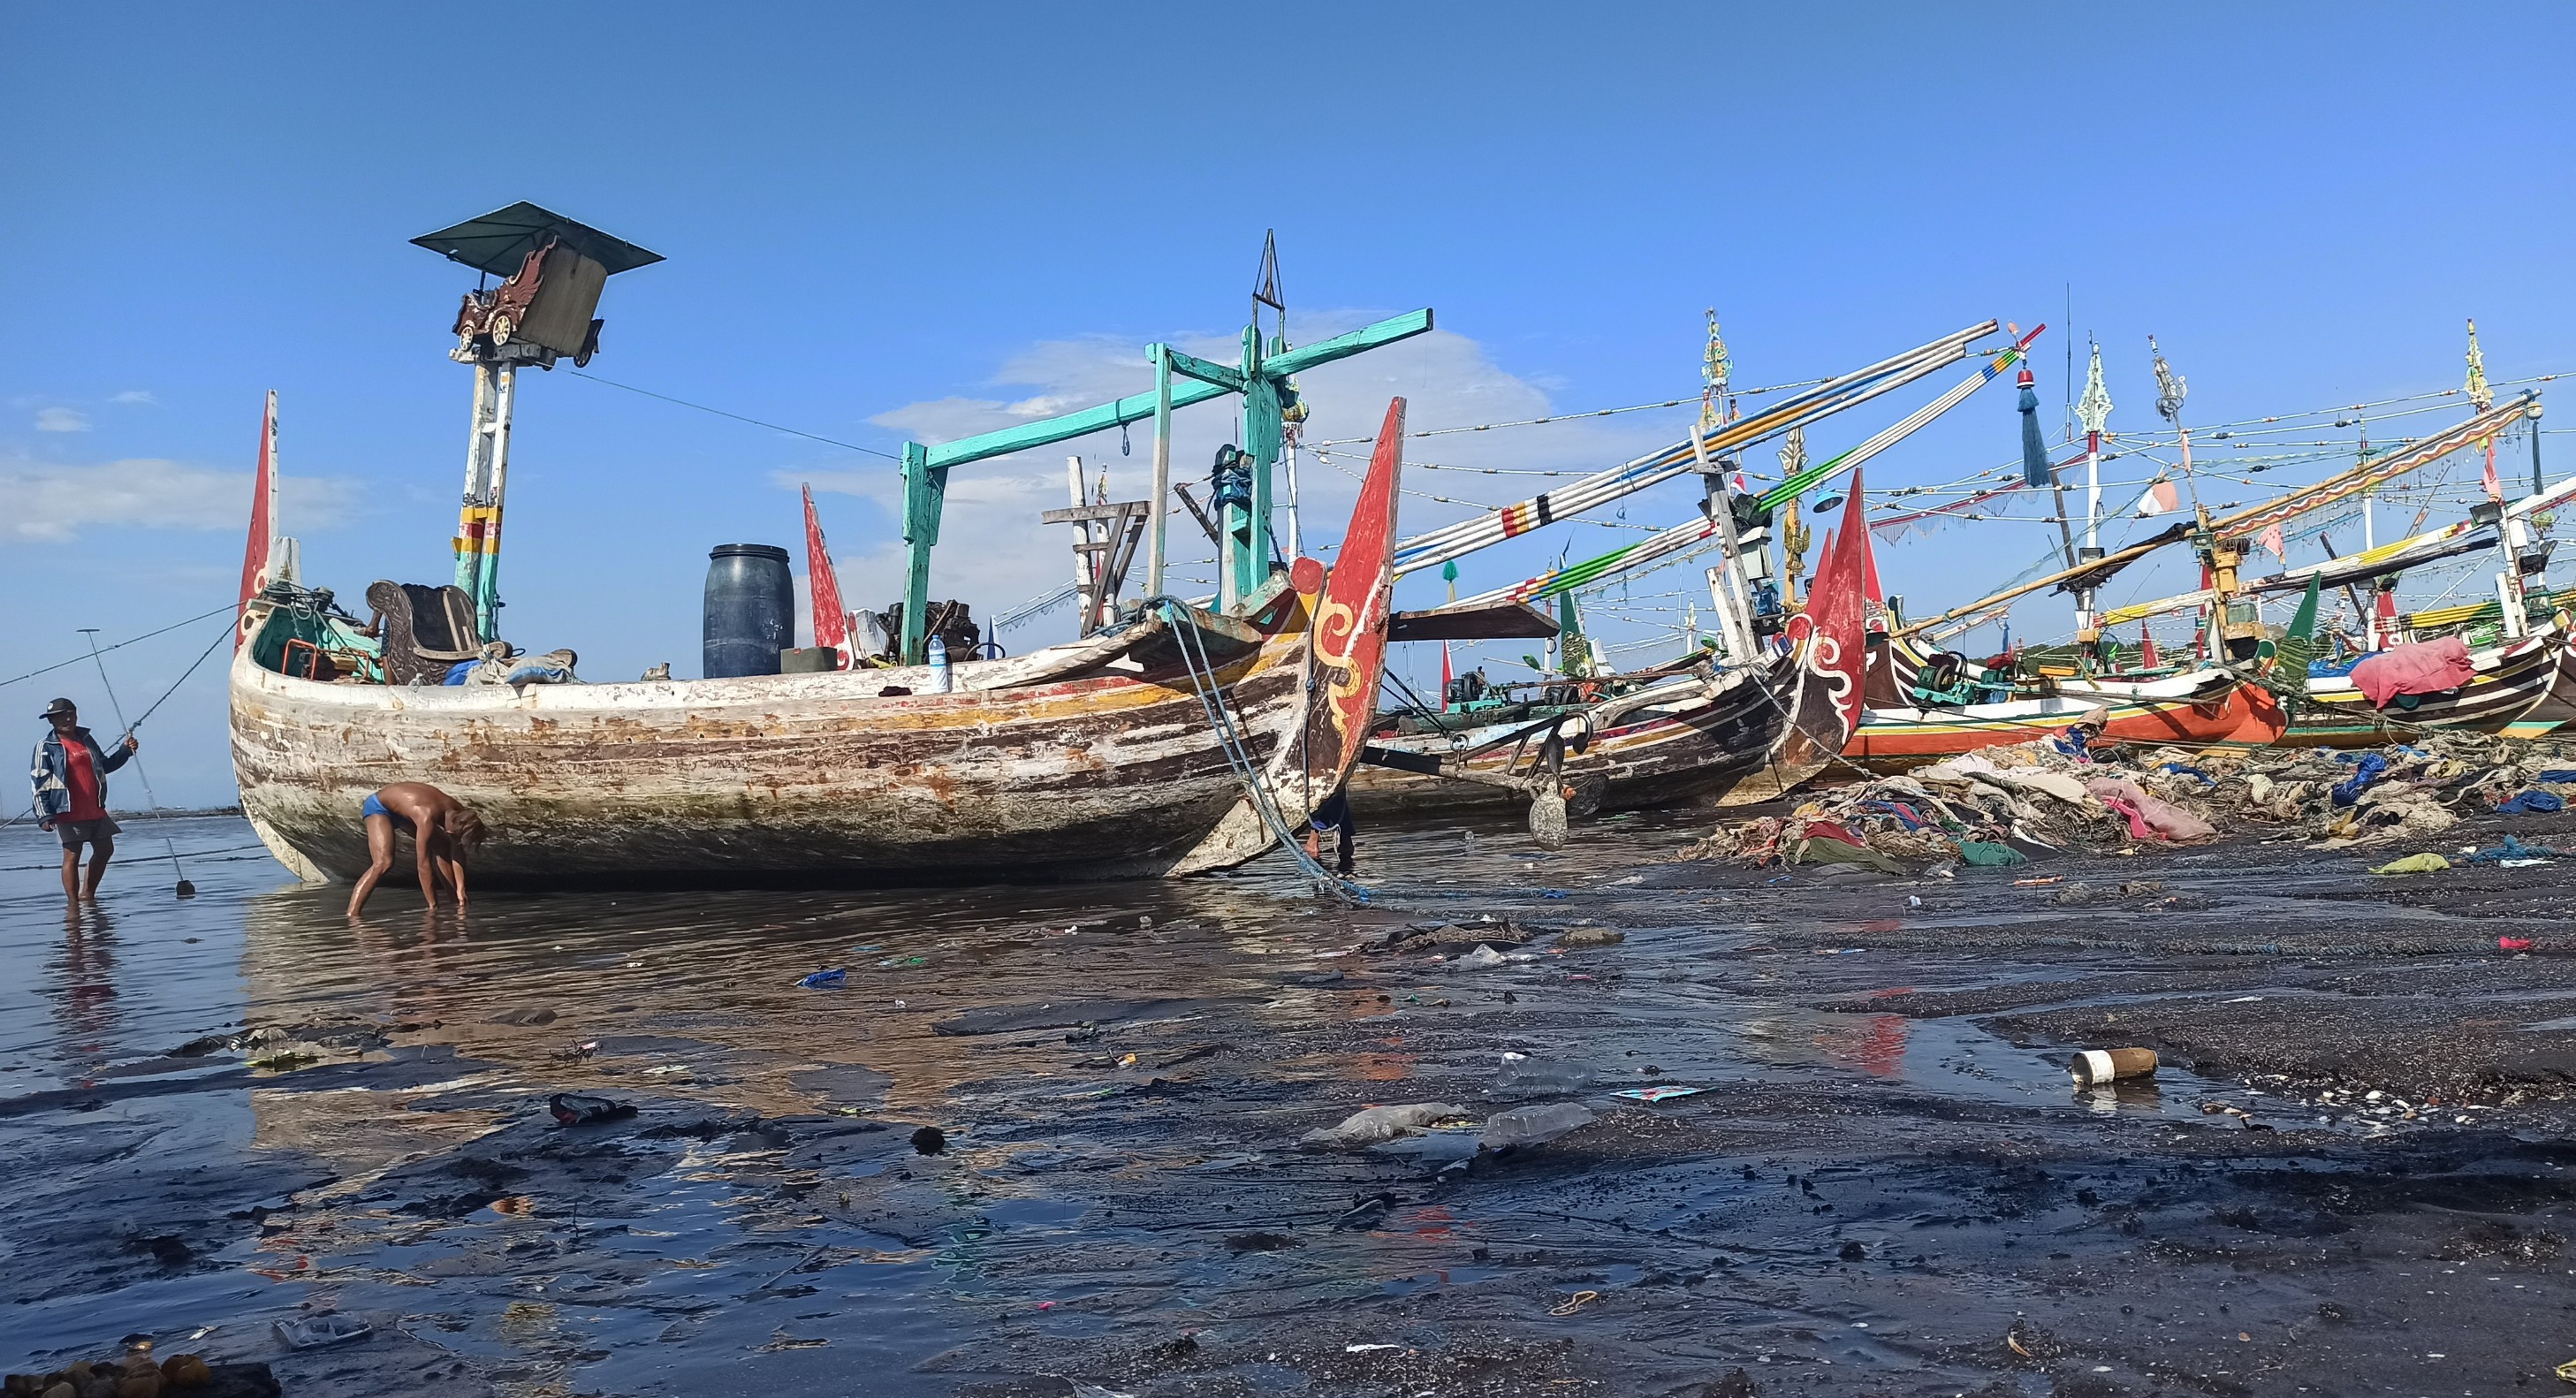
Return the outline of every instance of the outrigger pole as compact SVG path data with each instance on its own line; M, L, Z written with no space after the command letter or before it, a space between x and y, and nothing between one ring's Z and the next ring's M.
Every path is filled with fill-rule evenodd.
M2214 520L2201 508L2197 523L2178 523L2150 539L2094 560L2089 560L1896 629L1895 636L1916 635L2053 585L2067 585L2070 591L2096 587L2122 568L2168 545L2189 540L2206 552L2211 545L2230 545L2267 527L2350 497L2427 465L2454 450L2501 431L2538 404L2535 394L2524 397L2475 416L2444 431L2315 484ZM2234 592L2232 578L2219 592Z
M1154 489L1147 540L1147 596L1163 595L1164 534L1170 494L1170 415L1180 408L1231 393L1242 395L1241 443L1220 457L1214 504L1220 513L1219 608L1228 611L1261 586L1272 566L1272 474L1282 452L1284 409L1296 401L1289 379L1297 373L1430 331L1434 312L1426 308L1295 350L1280 335L1264 340L1257 319L1243 332L1241 363L1233 367L1202 360L1159 343L1145 347L1156 388L1080 411L932 446L910 441L903 448L904 532L908 563L901 641L905 664L921 664L925 657L930 552L937 545L949 469L1152 418L1155 422Z

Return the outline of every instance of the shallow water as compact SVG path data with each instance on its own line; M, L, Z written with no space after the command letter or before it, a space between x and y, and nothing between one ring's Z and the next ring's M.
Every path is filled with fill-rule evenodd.
M273 1360L293 1393L496 1392L1059 1392L1057 1373L1132 1392L1403 1391L1630 1391L1616 1371L1569 1360L1555 1337L1618 1345L1616 1305L1552 1316L1577 1291L1689 1307L1675 1287L1729 1282L1738 1338L1709 1355L1956 1389L1985 1371L1929 1338L1956 1311L2027 1304L2022 1280L1820 1281L1818 1267L2013 1246L2002 1235L1925 1247L1926 1230L2038 1229L2068 1190L1997 1206L1992 1151L2091 1150L2111 1123L2128 1151L2234 1129L2202 1105L2253 1098L2172 1065L2152 1084L2076 1093L2059 1043L2006 1041L1981 1017L1870 1010L1926 993L2010 991L2024 1012L2225 1001L2250 992L2077 984L2138 959L1894 947L1886 939L2066 918L2007 881L1821 889L1673 888L1657 863L1697 831L1687 815L1605 820L1551 856L1507 826L1367 832L1362 861L1381 906L1350 911L1309 895L1287 862L1176 884L903 891L490 895L461 916L389 886L353 929L340 890L295 887L229 818L131 822L102 908L65 917L45 836L0 831L0 1195L1 1358L58 1363L137 1330L229 1357ZM1548 1147L1479 1157L1463 1130L1365 1152L1301 1153L1296 1138L1372 1102L1448 1101L1467 1118L1545 1100L1581 1100L1604 1121ZM1387 924L1484 918L1622 927L1626 942L1475 971L1354 949ZM2238 897L2275 937L2350 914L2297 899L2279 877L2176 864L2166 881ZM376 1333L345 1349L289 1354L268 1326L318 1309L363 1317ZM543 1105L558 1090L631 1102L634 1120L561 1129ZM1505 1052L1582 1071L1582 1088L1504 1087ZM1965 1162L1904 1179L1885 1160L1939 1148ZM1486 1368L1416 1373L1398 1359L1471 1350ZM277 1030L261 1045L172 1056L191 1040ZM1612 1093L1658 1082L1708 1090L1649 1106ZM168 837L200 894L172 898ZM838 990L795 984L823 967L849 968ZM919 1126L946 1134L938 1155L913 1145Z

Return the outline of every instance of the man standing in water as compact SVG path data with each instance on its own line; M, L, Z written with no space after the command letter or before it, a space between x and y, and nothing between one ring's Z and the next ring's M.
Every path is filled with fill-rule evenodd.
M485 829L475 813L444 791L425 783L395 783L364 798L361 812L372 863L355 887L346 914L355 919L384 874L392 867L397 832L413 836L418 877L427 904L436 907L436 878L442 876L453 886L460 909L467 899L463 860L467 848L481 841Z
M105 775L119 769L139 747L130 733L113 753L103 751L89 730L79 725L76 706L67 698L52 699L41 715L52 727L35 749L30 774L40 818L38 827L58 835L63 849L62 883L68 901L94 901L106 867L112 856L118 826L108 817L105 805ZM79 865L82 845L90 846L91 855L84 885Z

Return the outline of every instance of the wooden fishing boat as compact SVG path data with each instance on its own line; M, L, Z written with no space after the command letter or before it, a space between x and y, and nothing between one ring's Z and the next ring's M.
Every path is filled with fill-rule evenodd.
M1775 799L1825 771L1849 740L1860 713L1866 587L1871 567L1866 529L1836 534L1809 606L1784 633L1785 648L1758 664L1720 673L1706 668L1601 702L1574 716L1380 740L1369 745L1349 784L1354 811L1395 815L1508 806L1539 786L1558 785L1579 808L1630 809L1695 802L1734 806Z
M2376 707L2348 676L2309 676L2297 720L2291 726L2287 741L2326 746L2375 746L2421 730L2456 729L2523 738L2545 737L2576 719L2576 663L2563 622L2557 621L2503 644L2469 648L2474 676L2460 688L2430 694L2397 696L2386 708Z
M2267 689L2223 667L2204 667L2156 677L2053 681L2040 694L2021 691L1995 701L1933 706L1917 697L1930 658L1907 637L1873 638L1867 708L1844 755L1869 770L1887 772L1987 747L2015 744L2052 734L2090 715L2102 724L2107 741L2133 745L2198 747L2265 744L2278 740L2286 725L2282 708Z
M1706 800L1730 805L1767 799L1814 775L1814 766L1783 761L1782 749L1806 674L1800 655L1777 656L1765 667L1663 682L1621 701L1621 713L1603 706L1539 723L1481 724L1448 732L1377 738L1350 777L1349 792L1355 811L1366 818L1514 807L1525 799L1520 779L1536 777L1547 732L1583 743L1562 757L1562 777L1602 810L1636 809Z
M350 879L368 863L358 806L369 792L398 781L430 781L477 810L491 834L473 859L477 882L793 879L871 881L1062 879L1179 875L1236 865L1263 852L1337 788L1363 742L1384 660L1402 410L1397 399L1333 569L1307 558L1272 576L1233 616L1170 603L1136 624L1016 658L955 665L954 692L933 694L930 667L615 684L403 686L298 678L262 663L298 610L295 590L264 584L246 605L230 682L232 746L245 814L271 852L308 879Z

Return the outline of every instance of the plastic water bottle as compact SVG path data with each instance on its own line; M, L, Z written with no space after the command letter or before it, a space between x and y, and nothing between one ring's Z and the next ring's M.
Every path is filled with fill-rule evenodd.
M942 638L935 635L930 638L927 649L927 660L930 671L929 693L951 693L953 682L947 649Z

